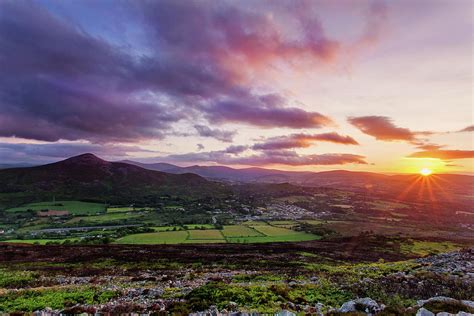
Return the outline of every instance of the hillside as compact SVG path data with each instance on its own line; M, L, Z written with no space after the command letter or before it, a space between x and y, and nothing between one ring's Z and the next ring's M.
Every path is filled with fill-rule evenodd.
M0 191L3 203L9 205L31 200L40 200L44 197L49 199L53 196L60 198L89 199L102 201L107 200L115 203L137 201L149 201L158 198L163 195L177 196L184 198L203 197L221 193L225 190L224 185L211 182L195 174L172 174L156 171L152 171L133 165L117 162L109 162L101 159L91 154L84 154L58 162L41 166L0 170Z

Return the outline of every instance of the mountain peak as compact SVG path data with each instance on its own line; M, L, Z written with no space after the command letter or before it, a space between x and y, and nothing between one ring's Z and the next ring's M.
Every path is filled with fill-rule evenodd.
M91 153L85 153L80 155L74 156L65 160L63 161L65 162L74 163L78 163L97 164L101 164L106 163L106 161L102 159Z

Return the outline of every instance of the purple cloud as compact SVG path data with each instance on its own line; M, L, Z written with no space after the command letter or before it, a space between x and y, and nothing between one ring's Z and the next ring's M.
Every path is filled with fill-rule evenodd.
M194 125L194 127L197 131L200 136L205 137L210 137L225 142L232 142L234 136L235 136L236 132L234 131L228 131L217 129L212 129L207 126L201 125Z
M381 116L363 116L361 117L349 117L347 121L357 128L362 132L366 134L374 137L378 140L387 141L405 141L413 143L418 143L418 136L423 135L430 135L434 132L416 132L411 130L407 128L402 128L395 125L389 117Z
M294 10L289 10L289 4L280 1L261 4L260 10L249 10L238 3L205 1L194 2L164 1L123 2L115 3L126 16L122 28L134 31L131 42L114 28L114 34L95 34L95 28L88 28L89 34L76 20L67 18L39 2L2 1L0 5L0 121L0 136L17 137L47 141L68 140L89 140L95 142L123 142L161 138L170 133L175 123L181 120L193 120L197 117L207 119L212 123L241 123L263 127L316 128L331 125L332 119L316 111L308 111L292 105L278 93L264 94L257 90L248 75L283 62L290 67L299 60L309 60L319 63L330 62L339 55L344 45L329 37L314 14L311 2L299 2ZM214 129L200 132L230 142L231 135ZM278 18L269 18L272 14L292 23L296 28L286 35Z
M98 144L82 143L51 143L41 144L19 143L0 143L0 155L2 158L2 162L7 162L12 163L20 161L27 162L42 162L40 163L55 161L59 158L62 159L88 152L105 157L113 159L123 159L137 153L152 153L155 151L146 150L137 146L113 145L103 146Z
M362 164L367 164L364 156L349 154L332 153L316 155L301 155L293 151L284 150L266 151L262 153L248 156L243 156L237 155L247 149L244 145L241 149L236 152L229 150L215 151L196 153L177 154L161 157L159 157L160 160L172 162L188 162L192 163L199 162L212 162L225 165L239 165L262 166L276 164L294 166L327 165Z
M315 142L329 142L338 144L351 145L358 145L358 142L350 136L344 136L334 132L332 133L310 134L294 134L287 136L273 137L268 139L261 143L258 143L252 146L252 149L257 150L276 150L296 148L306 148L311 146Z

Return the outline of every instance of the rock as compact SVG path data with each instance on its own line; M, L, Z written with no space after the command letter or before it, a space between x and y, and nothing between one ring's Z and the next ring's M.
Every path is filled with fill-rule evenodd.
M370 315L377 313L384 309L384 306L379 305L376 301L370 298L366 297L367 298L361 298L354 300L349 301L344 303L338 310L339 312L344 313L360 311L360 312L364 312Z
M278 316L296 316L296 314L287 310L283 310L279 312L275 315Z
M421 308L417 311L416 316L435 316L435 314L428 310L422 307L423 308Z

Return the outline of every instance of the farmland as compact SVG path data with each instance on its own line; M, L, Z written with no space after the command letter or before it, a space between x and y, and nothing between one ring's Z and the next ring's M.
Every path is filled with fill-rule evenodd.
M30 210L36 211L47 210L57 210L62 211L66 210L75 215L94 215L100 213L105 213L106 209L105 204L76 201L56 201L54 202L47 202L31 203L18 207L12 208L5 210L8 212L21 213Z
M275 242L304 241L317 239L320 237L315 235L274 226L263 222L256 222L254 227L246 225L227 225L220 229L212 229L206 228L211 226L204 226L198 225L182 227L171 226L169 227L155 227L156 233L151 233L139 234L126 236L116 240L116 243L123 244L168 244L191 243L256 243Z

